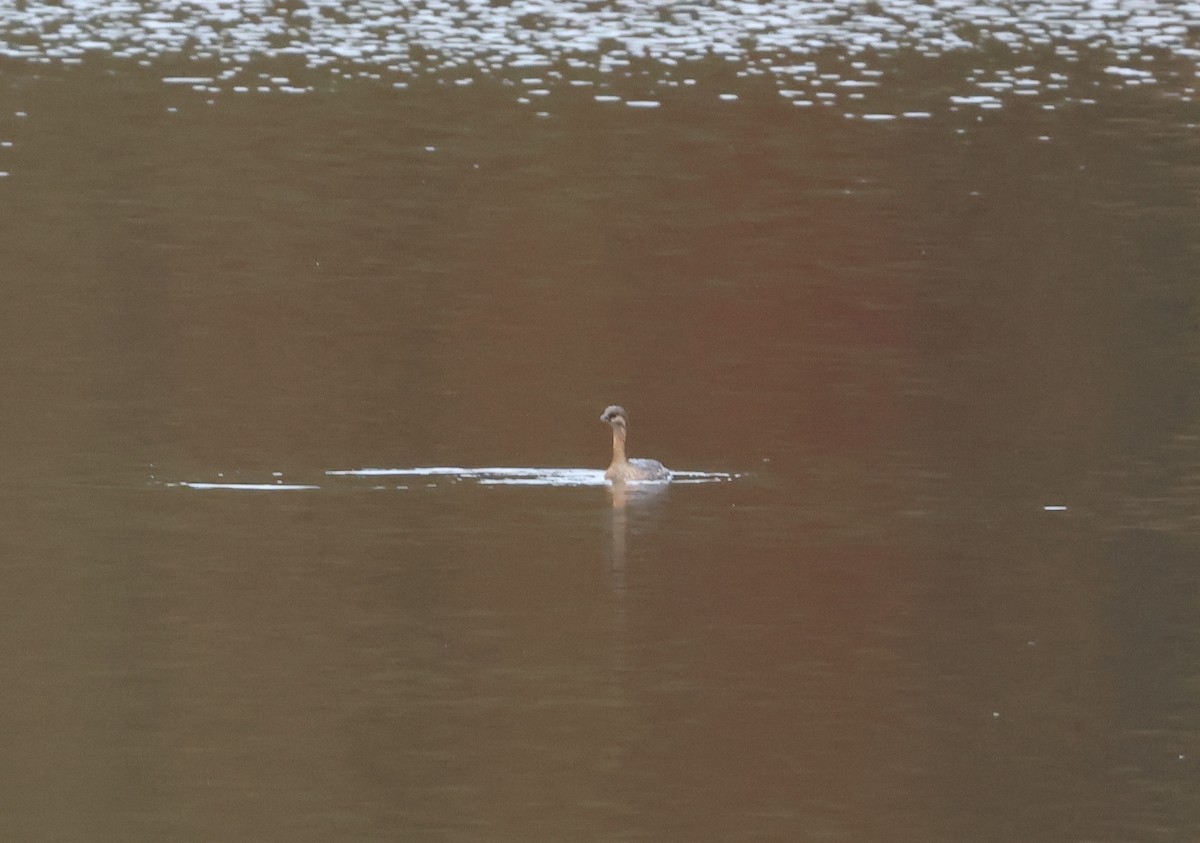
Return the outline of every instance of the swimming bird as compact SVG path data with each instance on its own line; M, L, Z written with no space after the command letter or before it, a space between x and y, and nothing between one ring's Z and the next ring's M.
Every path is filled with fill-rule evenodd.
M600 418L613 428L613 459L604 476L611 482L668 481L672 475L658 460L646 459L627 459L625 450L628 422L626 411L621 406L611 405L605 409Z

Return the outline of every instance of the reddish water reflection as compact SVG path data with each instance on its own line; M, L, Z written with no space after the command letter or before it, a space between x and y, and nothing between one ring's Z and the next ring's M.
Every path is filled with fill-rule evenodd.
M168 114L161 90L79 71L68 83L23 81L31 101L0 206L8 281L0 325L8 454L5 515L6 819L20 839L689 839L992 840L1147 839L1195 831L1196 491L1194 134L1167 103L1126 97L1065 117L1018 106L963 130L961 116L876 126L741 97L752 119L733 121L703 105L609 114L585 99L540 122L482 90L461 98L351 86L341 96L233 101ZM749 476L634 496L606 487L402 483L324 474L352 466L605 466L609 447L595 410L617 399L638 410L637 449L670 465ZM169 488L179 481L319 485L296 493Z

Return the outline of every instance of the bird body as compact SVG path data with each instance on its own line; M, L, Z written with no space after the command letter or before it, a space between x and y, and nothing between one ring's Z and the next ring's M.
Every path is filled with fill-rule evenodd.
M601 420L609 424L613 431L613 459L604 476L611 482L664 482L670 480L671 474L659 461L650 459L627 459L625 450L628 422L626 411L618 405L610 405L601 416Z

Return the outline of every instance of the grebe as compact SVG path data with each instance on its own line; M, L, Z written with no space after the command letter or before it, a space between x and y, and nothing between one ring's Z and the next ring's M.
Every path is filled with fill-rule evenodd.
M666 481L670 479L670 471L656 460L646 459L626 459L625 447L628 421L625 410L621 406L613 405L606 408L600 419L611 426L613 431L613 459L605 474L606 479L613 482L638 481Z

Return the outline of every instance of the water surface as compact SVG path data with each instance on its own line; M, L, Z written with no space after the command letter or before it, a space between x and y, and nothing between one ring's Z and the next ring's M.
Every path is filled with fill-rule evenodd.
M1199 419L1196 266L1200 252L1193 4L937 4L699 4L673 6L504 5L20 5L0 22L7 63L0 94L1 382L6 449L2 512L3 816L16 840L757 840L934 841L1190 840L1200 833ZM631 411L630 452L715 481L621 490L599 482L611 445L598 411L617 401Z

